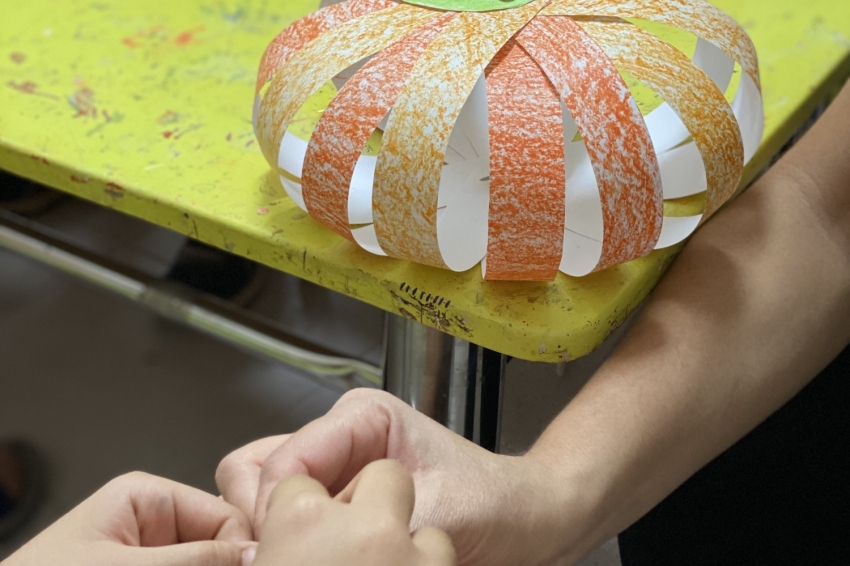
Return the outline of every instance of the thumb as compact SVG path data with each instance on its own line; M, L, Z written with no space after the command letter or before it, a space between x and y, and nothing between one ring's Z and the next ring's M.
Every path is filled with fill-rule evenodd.
M126 561L126 564L134 566L250 566L256 553L256 543L238 543L219 541L208 541L206 542L195 542L155 548L141 548L127 549L133 551L132 559Z
M389 405L395 399L385 392L363 392L355 390L344 395L328 414L310 423L294 434L276 450L266 457L261 470L254 514L254 535L260 538L267 513L269 497L280 482L293 476L305 475L318 481L334 496L343 490L369 463L387 458L390 429L394 417Z

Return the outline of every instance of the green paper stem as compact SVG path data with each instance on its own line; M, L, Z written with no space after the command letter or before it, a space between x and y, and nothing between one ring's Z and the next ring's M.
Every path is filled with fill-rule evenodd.
M511 9L523 6L532 2L534 0L404 0L408 3L424 7L432 8L449 11L468 12L478 12L493 11Z

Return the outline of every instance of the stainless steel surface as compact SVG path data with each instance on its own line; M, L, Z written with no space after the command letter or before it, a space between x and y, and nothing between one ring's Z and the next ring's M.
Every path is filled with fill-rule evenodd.
M468 429L470 439L474 421L474 405L476 381L474 375L470 375L470 343L459 338L453 338L452 349L451 372L449 386L449 396L446 426L451 430L463 436L467 436Z
M456 433L493 451L498 450L500 433L505 370L505 356L429 328L416 321L388 313L386 331L385 389Z
M60 270L156 310L160 314L239 346L264 355L298 369L332 387L344 390L360 387L381 387L383 383L382 369L365 362L338 355L331 351L308 343L281 330L267 320L212 297L200 295L181 285L161 282L122 266L109 265L97 258L61 240L61 236L53 233L28 220L0 210L0 246L54 267Z
M387 315L387 346L384 377L386 390L442 424L447 424L449 404L449 388L452 371L453 338L439 331L427 327L415 321L395 315Z

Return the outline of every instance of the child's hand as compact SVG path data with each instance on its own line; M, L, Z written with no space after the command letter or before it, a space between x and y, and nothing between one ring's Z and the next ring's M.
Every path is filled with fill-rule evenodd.
M409 526L414 506L414 487L412 476L394 461L384 460L371 464L335 499L330 497L327 490L318 482L305 476L296 476L283 481L274 491L269 501L267 518L256 561L254 566L270 566L284 563L292 566L455 566L455 554L449 537L441 531L432 529L421 530L411 536Z
M3 562L1 566L114 566L245 566L253 554L252 532L248 521L242 512L210 494L163 479L134 472L114 480Z
M224 499L252 517L255 536L263 537L270 494L281 481L296 475L310 475L334 495L343 492L368 463L391 458L414 475L417 501L411 524L412 528L437 527L451 536L460 565L511 566L518 564L551 564L565 545L565 533L581 532L589 506L585 503L588 491L584 476L574 482L573 468L565 463L554 468L548 458L502 456L493 454L454 433L387 392L368 389L356 389L345 394L330 412L291 435L264 439L247 446L226 457L218 469L217 482ZM581 462L577 456L569 462Z

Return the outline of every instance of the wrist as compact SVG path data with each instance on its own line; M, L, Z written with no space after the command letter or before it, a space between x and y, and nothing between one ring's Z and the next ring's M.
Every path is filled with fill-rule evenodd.
M543 451L532 451L521 457L523 470L530 483L527 490L526 505L530 510L532 523L535 527L532 540L535 547L535 564L551 564L557 560L558 564L575 564L617 533L609 532L607 516L605 512L605 495L604 480L599 474L581 466L578 457L569 462L548 457Z
M465 552L469 547L467 537L461 537L460 563L481 563L517 566L547 566L555 563L572 565L609 539L611 535L606 530L609 523L601 512L603 507L602 487L599 479L581 473L579 467L568 469L564 462L546 458L539 451L521 456L491 456L490 464L483 467L482 481L469 508L467 529L459 529L477 542L471 554Z

